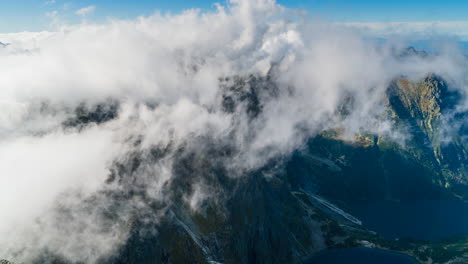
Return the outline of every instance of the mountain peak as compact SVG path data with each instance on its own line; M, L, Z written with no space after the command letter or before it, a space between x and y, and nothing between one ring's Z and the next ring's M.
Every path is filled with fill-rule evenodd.
M428 56L429 55L426 51L422 50L418 50L412 46L409 46L397 52L397 57L401 58L414 57L414 56L424 58Z

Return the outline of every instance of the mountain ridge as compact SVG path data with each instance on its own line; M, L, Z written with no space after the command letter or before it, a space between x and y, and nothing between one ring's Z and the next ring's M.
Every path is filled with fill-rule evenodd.
M178 177L168 186L175 194L161 221L154 226L137 221L130 223L130 238L117 254L101 263L145 263L152 260L165 263L294 263L326 248L347 247L360 245L361 241L367 239L376 243L388 243L374 235L363 227L351 216L323 198L327 197L339 203L352 199L373 200L377 199L403 201L409 199L440 197L451 199L466 198L466 193L457 191L466 189L465 168L467 146L456 141L447 144L461 149L454 160L446 158L445 147L437 136L441 118L450 105L446 100L448 92L444 81L433 75L429 75L422 80L414 83L402 78L393 81L388 90L388 108L396 123L412 128L413 137L407 146L400 146L387 138L366 134L358 135L354 142L344 141L336 131L326 132L309 140L305 149L297 151L289 158L277 158L244 178L229 178L216 163L218 153L211 156L198 155L195 149L179 156L175 169ZM193 211L184 201L184 193L191 190L183 186L190 186L188 182L204 181L211 190L221 190L222 196L205 202L200 209ZM226 111L233 111L236 103L247 101L249 114L253 119L262 108L257 95L263 92L251 90L244 94L243 89L229 88L230 96L223 99ZM79 119L66 125L85 124L89 122L104 122L115 114L102 114L102 107L97 107L97 115L92 112L88 115L81 110ZM137 156L133 163L121 165L109 181L125 181L138 166ZM248 82L238 79L235 83L239 88L248 84L250 88L256 89L270 85L255 85L265 80L251 77ZM154 158L164 157L164 149L154 152ZM138 191L132 186L127 195L136 195ZM164 205L149 205L156 210ZM143 233L145 229L159 231ZM119 108L110 108L114 113ZM57 260L53 263L68 263ZM461 188L452 188L454 184Z

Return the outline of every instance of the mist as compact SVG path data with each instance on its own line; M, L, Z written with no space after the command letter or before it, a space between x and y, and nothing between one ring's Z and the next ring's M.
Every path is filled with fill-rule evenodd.
M393 79L404 76L412 80L419 80L429 73L438 74L464 96L456 111L467 111L465 56L449 41L440 48L438 54L427 58L412 56L402 59L394 53L406 45L403 39L381 43L369 40L369 36L351 26L318 21L279 5L273 0L231 0L227 5L217 5L216 11L187 10L179 14L156 14L131 20L110 20L102 24L61 25L55 32L0 34L0 42L10 44L0 49L0 257L20 262L30 262L48 251L68 260L95 263L115 253L126 240L135 212L148 210L145 220L157 223L177 195L169 187L171 181L180 176L175 169L181 152L193 154L196 160L211 159L231 177L249 177L249 172L261 167L273 159L284 157L302 146L306 140L328 129L340 128L348 139L363 131L393 138L404 143L405 134L394 129L390 120L384 119L386 89ZM189 181L191 189L183 195L183 201L195 211L207 199L218 199L219 193L204 182L201 176ZM99 107L111 113L111 117L100 116L83 122L78 116L96 112ZM346 117L340 115L338 109L349 96L355 100ZM108 198L127 192L136 189L143 195L126 199ZM119 213L109 218L102 213L110 206L117 206ZM132 170L126 166L137 156L140 163L138 169ZM112 181L119 173L131 175L131 181L124 178ZM252 91L253 84L263 88ZM256 105L248 103L253 97ZM159 150L157 157L150 153ZM231 104L224 103L229 96Z

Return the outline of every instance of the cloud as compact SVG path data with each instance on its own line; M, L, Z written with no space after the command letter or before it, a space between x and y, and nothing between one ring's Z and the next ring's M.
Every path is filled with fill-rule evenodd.
M48 0L44 2L45 7L46 6L50 5L54 5L56 2L56 0Z
M68 10L72 7L72 3L66 2L68 3L64 3L62 6L62 10Z
M422 37L426 38L444 36L456 36L463 40L468 40L468 21L435 21L431 22L380 22L358 23L359 22L351 23L341 23L344 25L362 30L363 32L373 34L371 35L386 36L399 35L417 37L421 38Z
M48 12L47 11L46 16L52 19L56 18L58 14L58 11L54 10L55 11Z
M97 7L92 5L90 6L84 7L75 11L75 15L76 14L80 16L86 16L94 12L96 8Z
M392 80L403 75L416 80L429 72L439 74L451 82L454 88L466 93L464 56L455 49L441 50L440 54L430 59L413 57L403 60L394 56L395 45L391 43L379 44L368 40L367 36L347 26L307 21L270 0L237 0L212 12L190 10L174 15L154 15L133 20L113 20L103 24L81 24L61 27L57 32L25 33L0 35L0 41L6 40L12 45L0 50L0 161L0 199L0 256L19 262L29 262L46 250L67 260L95 263L112 254L125 242L133 219L143 217L150 222L157 222L179 197L194 211L220 191L205 178L222 169L229 177L245 177L273 159L286 156L298 148L309 138L326 129L340 127L349 134L367 131L389 136L394 132L389 121L381 118L385 108L385 91ZM337 110L349 96L355 100L348 116L340 116ZM118 215L108 213L118 209Z

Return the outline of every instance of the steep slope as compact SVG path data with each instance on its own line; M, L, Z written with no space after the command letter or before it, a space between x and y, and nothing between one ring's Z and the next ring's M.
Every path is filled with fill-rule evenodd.
M446 82L434 75L430 75L416 83L412 83L407 80L402 79L395 81L389 90L389 100L392 110L396 113L400 120L407 123L411 130L413 137L410 145L413 145L422 152L420 155L420 161L424 163L424 158L432 168L441 175L441 180L440 184L452 185L467 184L467 173L466 168L468 160L466 136L466 112L457 113L455 108L459 103L463 95L450 90Z

